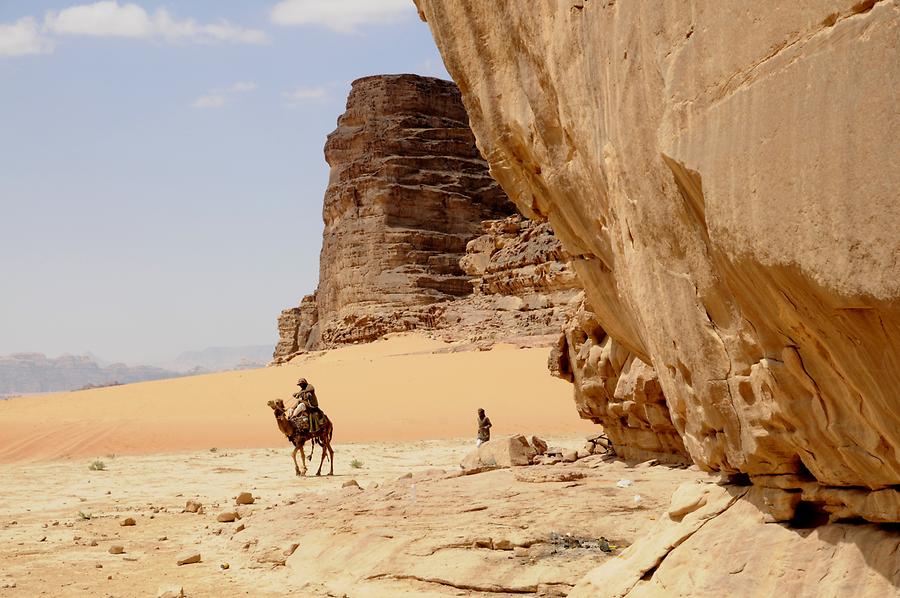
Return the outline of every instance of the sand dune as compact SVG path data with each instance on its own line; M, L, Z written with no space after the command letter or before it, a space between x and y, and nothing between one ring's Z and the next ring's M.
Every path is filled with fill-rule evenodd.
M453 346L419 335L399 335L380 342L305 355L282 367L222 373L84 391L18 398L0 402L0 462L123 454L140 454L226 447L235 448L278 446L287 442L275 426L271 410L265 404L270 398L290 398L297 378L304 375L315 385L322 406L335 423L335 442L342 443L474 437L475 409L484 406L494 423L495 434L523 433L560 434L588 433L597 427L577 417L569 384L551 377L545 369L549 348L516 349L499 345L490 351L450 351Z

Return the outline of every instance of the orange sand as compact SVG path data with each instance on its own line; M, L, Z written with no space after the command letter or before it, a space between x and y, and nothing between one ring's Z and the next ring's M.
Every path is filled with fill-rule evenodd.
M0 400L0 462L124 454L141 454L203 449L279 446L287 442L277 429L266 400L274 398L290 399L297 378L304 376L315 385L320 403L335 423L335 443L368 442L475 437L475 409L483 406L493 421L495 435L516 433L554 435L591 433L596 426L577 417L570 384L551 377L546 368L548 348L516 349L499 345L490 351L446 352L450 345L418 335L401 335L379 342L306 355L280 367L222 373L75 392Z

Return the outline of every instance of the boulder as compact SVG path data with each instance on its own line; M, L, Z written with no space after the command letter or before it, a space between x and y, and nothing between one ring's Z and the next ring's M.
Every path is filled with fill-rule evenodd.
M249 505L254 503L255 499L250 492L242 492L236 497L235 502L238 505Z
M504 438L494 439L484 443L465 457L461 465L464 470L469 470L484 467L506 467L530 465L536 452L523 435L517 435Z

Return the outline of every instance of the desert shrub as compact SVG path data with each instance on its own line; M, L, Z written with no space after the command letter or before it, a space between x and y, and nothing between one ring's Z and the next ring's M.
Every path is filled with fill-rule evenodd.
M92 514L83 512L84 511L79 511L78 514L79 519L84 520L91 520L92 518Z
M362 468L364 463L357 459L353 459L350 463L351 468L358 469Z
M90 471L102 471L106 469L106 466L104 462L99 460L94 460L89 466Z

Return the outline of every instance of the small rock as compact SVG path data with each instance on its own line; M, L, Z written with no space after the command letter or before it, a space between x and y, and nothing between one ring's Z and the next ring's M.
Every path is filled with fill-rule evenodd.
M565 451L562 456L562 460L565 462L575 462L578 458L577 451Z
M47 536L42 536L39 540L39 542L45 542L47 538Z
M239 505L249 505L255 502L254 498L250 492L241 492L236 498L235 503Z
M120 545L113 545L107 550L111 554L123 554L125 551L124 546Z
M168 540L167 536L162 536L158 538L158 541L166 541Z
M510 540L506 539L502 539L494 542L493 547L496 550L513 550L514 546Z
M94 567L100 569L103 568L103 565L99 563L96 563Z
M633 481L629 479L620 479L616 484L617 487L621 488L625 488L630 486L633 485Z
M196 513L202 508L202 504L198 501L192 500L188 500L183 511L183 512Z
M547 451L548 447L547 443L538 437L533 435L531 438L531 444L539 455L543 454Z
M92 547L96 547L98 544L97 540L90 540L92 541L88 544Z
M297 543L292 543L291 545L286 548L283 552L283 556L287 557L291 556L296 550L299 546L299 544Z
M199 515L202 515L206 513L205 507L201 506L200 506L197 511L196 513Z
M231 511L221 512L217 517L217 521L224 523L230 523L235 521L241 517L235 512Z
M228 563L224 563L220 564L220 566L221 569L226 570L230 568L230 564Z
M127 556L123 558L123 560L133 562L135 562L139 559L136 557L131 556Z
M130 517L126 518L120 522L120 526L135 526L136 522L134 518Z
M413 477L413 474L410 472L408 472L402 475L397 478L399 480L408 479Z
M244 524L240 524L235 528L234 533L237 533L246 529Z
M157 598L184 598L185 594L183 588L180 586L163 586L158 589Z
M178 558L177 563L180 567L182 565L193 564L201 562L201 557L200 553L185 553Z
M350 479L352 480L345 481L342 485L343 488L352 487L360 488L359 484L358 483L355 479Z

